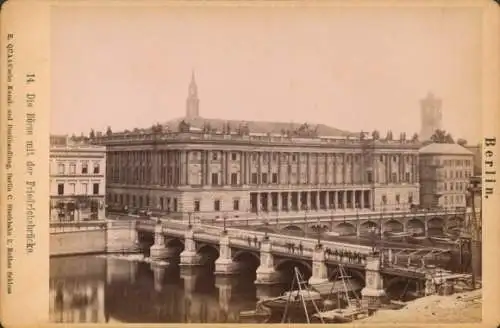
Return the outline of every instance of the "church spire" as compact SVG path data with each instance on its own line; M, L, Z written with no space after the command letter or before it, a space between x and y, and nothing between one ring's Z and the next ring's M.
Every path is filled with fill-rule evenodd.
M191 79L188 90L188 97L186 101L186 118L191 119L195 118L199 116L199 102L197 90L197 86L195 78L195 73L193 68L192 72Z

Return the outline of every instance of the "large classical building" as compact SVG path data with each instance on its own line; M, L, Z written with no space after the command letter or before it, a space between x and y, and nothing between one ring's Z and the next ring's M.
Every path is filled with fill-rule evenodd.
M184 217L192 214L200 218L249 218L257 216L282 217L302 216L339 211L406 210L419 203L418 152L419 142L408 140L402 134L398 140L393 140L391 132L385 139L380 139L377 132L371 136L361 133L354 134L321 124L315 125L257 121L232 121L204 118L199 115L199 101L194 75L189 88L185 116L147 129L137 129L133 131L113 132L109 128L106 134L98 134L92 138L92 143L107 146L107 195L109 204L135 208L157 210Z
M50 160L50 222L73 221L84 221L104 219L105 215L105 199L106 183L105 179L106 165L106 151L105 147L73 142L66 136L55 136L51 137Z
M444 208L448 209L465 207L467 199L467 190L470 179L473 175L473 154L465 148L457 144L439 143L432 143L420 149L419 153L420 163L420 199L421 205L425 208Z
M436 130L442 129L442 121L443 117L442 112L442 100L435 97L433 93L429 93L425 98L420 101L421 111L421 126L420 139L423 141L429 140Z

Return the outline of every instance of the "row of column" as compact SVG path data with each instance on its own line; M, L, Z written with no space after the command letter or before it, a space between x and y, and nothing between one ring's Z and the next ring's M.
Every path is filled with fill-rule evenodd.
M139 168L148 171L146 184L187 185L191 184L189 178L190 164L201 163L202 185L210 185L213 163L218 172L222 172L222 185L229 185L231 173L237 173L241 176L237 184L251 184L251 173L257 173L259 182L261 184L262 173L267 173L270 178L273 172L278 174L278 184L289 184L290 180L284 181L283 176L290 176L289 168L295 166L300 180L301 173L306 172L305 184L320 183L321 177L320 173L324 172L325 177L323 183L328 184L334 184L350 182L351 184L382 183L397 183L405 181L405 173L410 171L410 183L418 182L418 167L416 154L399 153L395 154L381 153L373 153L368 154L358 153L349 154L345 153L339 154L325 153L321 154L311 153L224 151L216 151L220 158L212 159L212 151L206 150L173 150L169 151L153 151L148 162L139 160L134 157L128 157L127 153L113 152L108 161L108 172L114 182L129 183L134 179L134 169ZM385 180L380 176L379 169L381 163L385 165ZM200 158L193 161L189 156L193 152L201 154ZM392 181L392 172L397 172L398 181ZM237 162L240 169L233 170L231 164ZM337 173L340 168L342 180L337 182ZM172 179L168 179L167 173L170 169L173 175ZM373 178L369 179L366 173L369 168ZM232 154L237 154L239 159L232 161ZM324 159L320 161L320 155L327 155ZM370 160L367 156L375 156L375 160ZM264 153L268 158L267 162L263 160ZM283 169L287 170L286 174L282 174ZM302 160L304 153L307 160ZM277 160L272 160L275 154ZM340 155L341 161L336 159ZM409 157L409 162L405 159Z
M321 191L289 192L260 192L250 193L250 206L252 212L264 211L265 212L288 211L313 210L324 209L336 209L357 208L361 209L368 208L373 208L371 196L372 192L369 190L342 190L338 191Z

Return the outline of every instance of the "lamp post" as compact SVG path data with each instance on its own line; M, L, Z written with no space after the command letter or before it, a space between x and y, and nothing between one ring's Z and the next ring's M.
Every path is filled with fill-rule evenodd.
M224 214L223 217L223 233L226 234L227 232L226 226L227 214Z
M304 235L307 236L308 231L307 218L307 214L308 208L306 204L305 208L304 223Z
M192 212L188 212L188 228L190 229L192 228L191 219Z
M318 215L317 220L317 246L320 247L321 247L321 239L320 241L321 235L321 227L320 218Z

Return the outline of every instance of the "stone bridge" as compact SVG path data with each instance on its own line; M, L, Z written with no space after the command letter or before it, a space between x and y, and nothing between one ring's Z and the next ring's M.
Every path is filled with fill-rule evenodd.
M180 256L180 265L186 267L204 265L208 262L214 262L215 274L224 276L236 274L246 267L250 267L256 272L256 285L272 285L282 282L287 273L295 266L300 268L312 286L325 284L334 279L340 264L344 266L351 277L364 287L362 294L376 304L385 294L384 290L398 283L411 281L418 293L424 291L424 282L430 279L429 270L421 266L411 265L411 257L406 249L384 249L376 255L372 247L333 241L321 241L321 246L316 239L231 228L224 228L199 224L191 225L179 221L136 220L137 240L143 244L149 235L150 239L149 248L151 260L164 260ZM394 260L401 254L407 265L398 265ZM425 251L412 249L412 252ZM427 255L434 250L427 250Z
M337 212L333 213L304 213L303 217L289 216L286 212L275 215L262 214L257 218L248 219L242 218L220 218L201 221L206 224L239 228L248 228L272 233L289 232L296 232L304 234L314 232L334 232L340 235L354 235L359 236L368 233L374 229L383 232L409 232L423 236L441 236L447 229L463 225L467 217L471 215L470 210L445 210L441 211L409 211L386 212L360 211L356 213L351 212L341 213ZM192 215L194 221L197 215Z

